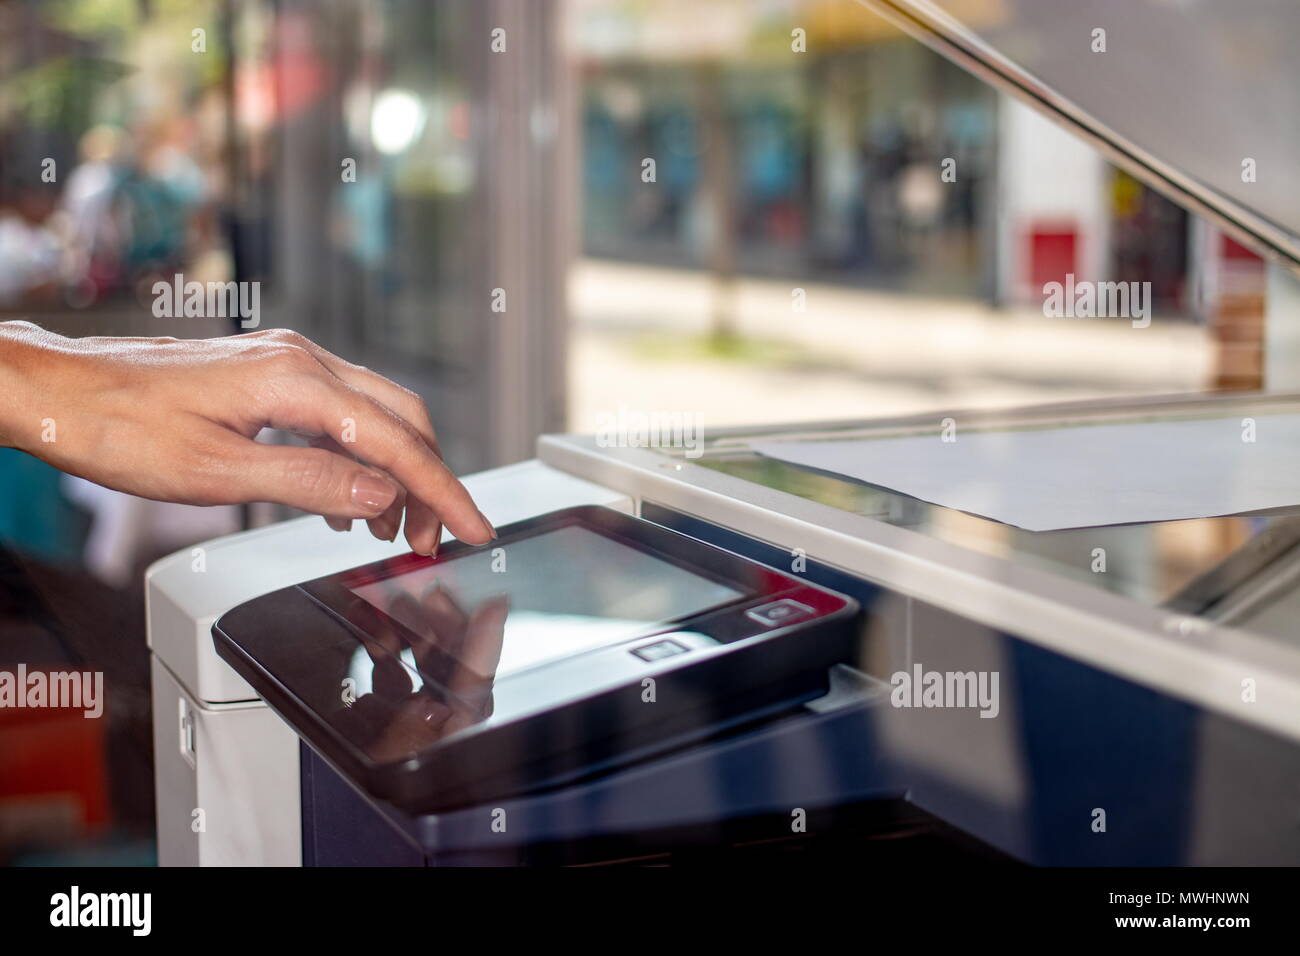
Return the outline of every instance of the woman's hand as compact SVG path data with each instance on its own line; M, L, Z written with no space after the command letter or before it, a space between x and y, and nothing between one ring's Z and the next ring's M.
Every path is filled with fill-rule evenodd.
M395 538L405 508L405 535L413 551L432 554L444 525L459 539L481 545L496 533L442 459L427 411L420 398L370 370L345 362L295 332L274 330L207 340L102 337L67 339L25 322L0 323L0 445L21 449L64 471L120 491L157 500L206 505L270 501L323 515L335 530L347 530L354 518L366 518L374 535L387 540ZM263 427L284 429L308 440L309 448L260 444L253 440Z

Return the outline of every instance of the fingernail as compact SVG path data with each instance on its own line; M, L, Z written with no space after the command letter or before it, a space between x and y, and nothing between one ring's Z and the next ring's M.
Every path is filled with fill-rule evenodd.
M396 496L396 490L390 483L379 477L367 474L361 474L355 479L351 493L351 501L356 508L371 516L377 515L387 509Z
M478 514L489 531L493 540L495 540L498 536L496 530L489 520L480 510Z

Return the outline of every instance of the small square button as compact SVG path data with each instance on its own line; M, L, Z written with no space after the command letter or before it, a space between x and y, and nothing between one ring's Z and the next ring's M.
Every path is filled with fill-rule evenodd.
M631 653L645 661L650 662L687 652L688 648L670 639L665 639L632 649Z
M747 610L744 614L766 627L777 627L814 615L814 610L805 605L792 599L782 599Z

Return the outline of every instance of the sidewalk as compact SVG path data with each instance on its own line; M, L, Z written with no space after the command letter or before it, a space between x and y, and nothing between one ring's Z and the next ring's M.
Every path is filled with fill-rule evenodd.
M570 430L592 431L598 414L620 408L694 412L711 428L739 424L895 415L947 408L999 407L1099 397L1201 390L1209 380L1213 349L1202 328L1156 315L1144 330L1118 319L1048 319L1032 308L993 310L978 302L920 297L831 285L805 284L805 312L792 309L793 282L743 277L734 286L734 315L743 339L737 355L721 355L707 345L713 293L706 273L582 259L571 270Z

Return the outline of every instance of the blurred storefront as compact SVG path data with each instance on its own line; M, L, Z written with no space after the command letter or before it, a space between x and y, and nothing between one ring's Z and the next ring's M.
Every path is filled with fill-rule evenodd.
M758 4L572 0L567 35L582 89L582 259L572 281L571 427L582 429L619 401L656 407L670 381L672 398L718 424L824 418L1223 387L1260 387L1262 301L1236 299L1215 277L1239 274L1208 226L1114 167L1092 147L902 34L856 0L770 0ZM1072 277L1095 283L1150 283L1149 306L1159 318L1141 337L1123 336L1124 320L1044 316L1044 285ZM977 23L1005 22L1009 6L973 0L962 8Z
M584 249L591 255L703 268L718 260L717 246L736 246L721 256L746 273L808 277L883 287L976 294L992 263L982 260L979 233L989 229L989 179L994 160L996 97L978 81L899 34L852 3L720 4L701 17L696 4L575 3L574 36L581 67L584 147ZM930 172L951 156L962 167L953 189L942 189ZM640 176L643 156L656 160L656 189L646 189Z

